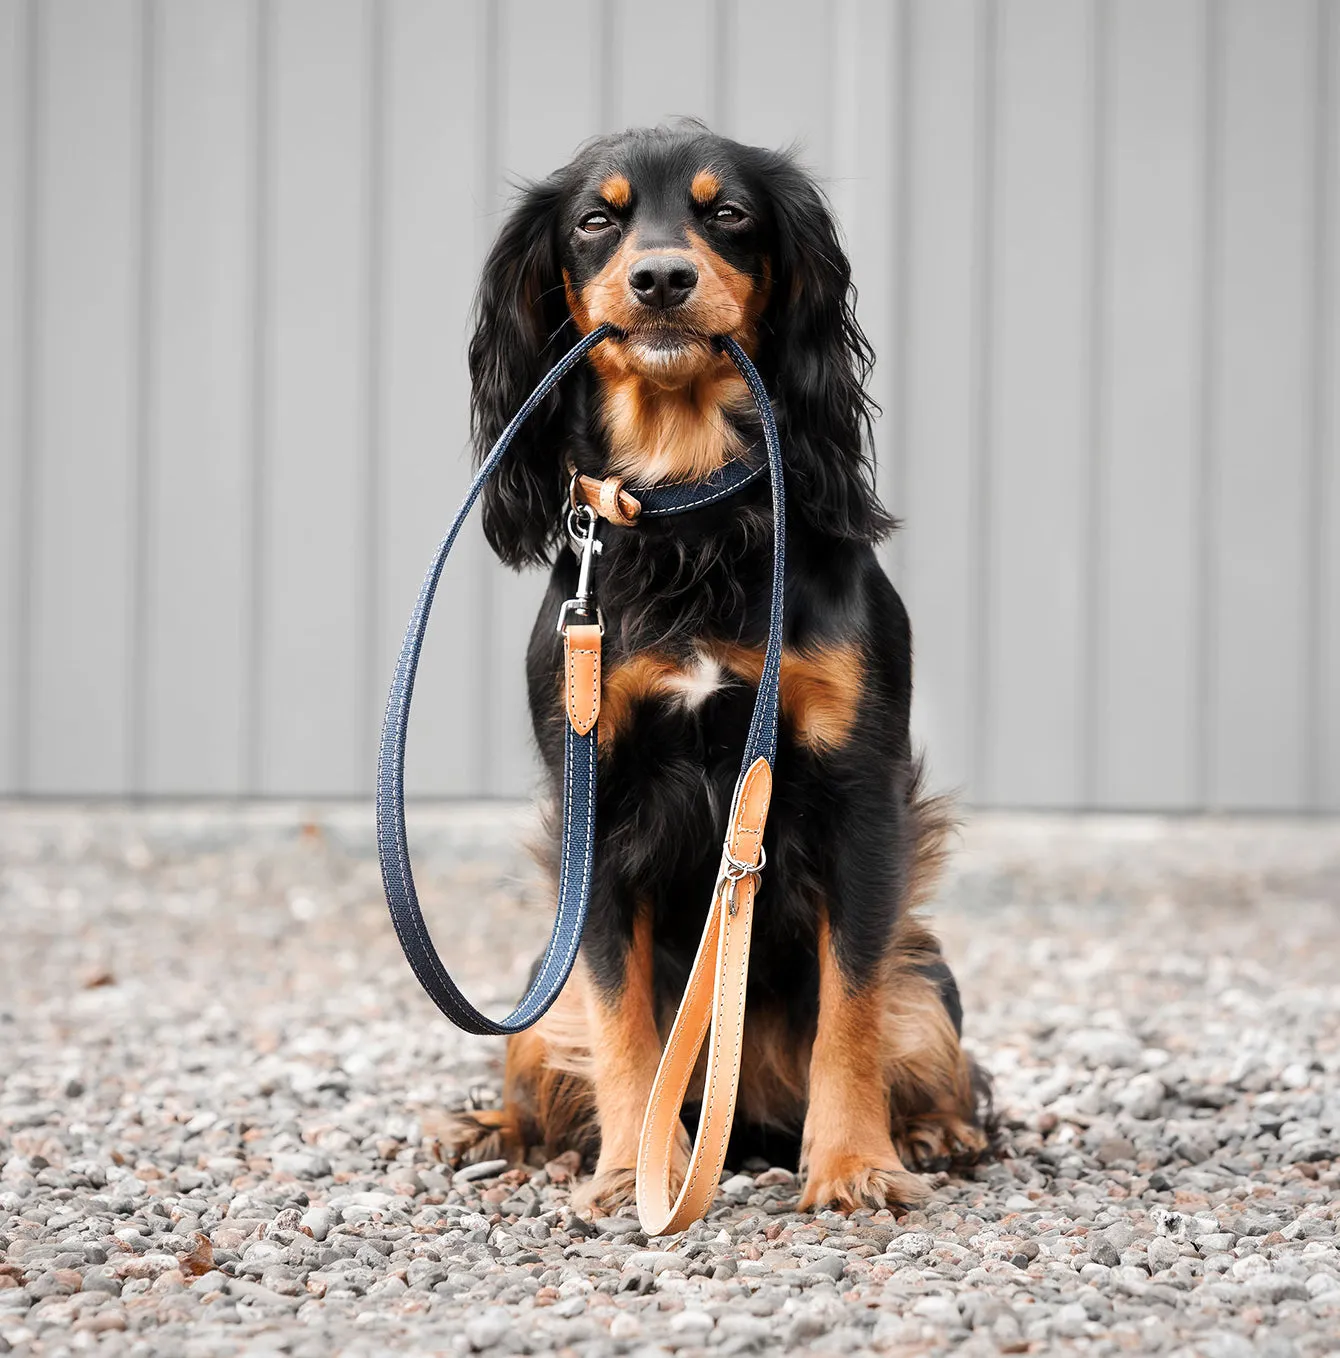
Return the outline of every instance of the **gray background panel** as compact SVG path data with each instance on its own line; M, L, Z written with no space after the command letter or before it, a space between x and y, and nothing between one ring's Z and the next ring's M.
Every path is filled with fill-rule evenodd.
M0 793L11 795L349 795L369 792L382 697L415 588L468 480L467 316L479 268L516 179L547 173L598 130L693 113L744 139L801 146L842 218L878 363L880 489L906 525L885 556L914 616L918 684L914 718L937 784L989 804L1131 808L1340 808L1340 458L1337 225L1340 220L1340 4L1335 0L843 0L833 5L691 0L676 19L685 56L658 53L661 8L618 0L444 4L419 0L0 0ZM408 773L413 790L436 795L524 794L536 782L520 666L542 577L501 572L472 525L454 555L422 669Z

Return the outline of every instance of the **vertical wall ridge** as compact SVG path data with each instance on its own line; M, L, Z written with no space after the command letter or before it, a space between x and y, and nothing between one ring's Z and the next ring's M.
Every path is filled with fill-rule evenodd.
M485 133L480 157L479 214L480 234L478 261L482 265L500 223L502 205L501 116L508 94L503 56L507 40L505 5L487 5L482 33L484 79L481 83L481 125ZM475 753L477 774L475 784L481 793L495 793L495 769L498 751L493 735L502 714L496 685L484 682L480 697L481 715ZM480 654L491 657L497 654L496 619L497 592L495 563L486 560L481 580L479 618Z
M971 508L974 592L971 629L973 698L971 750L971 799L977 803L987 798L991 775L988 760L994 705L990 691L991 619L991 478L993 402L993 334L996 314L994 228L1000 166L998 134L1000 17L997 0L977 0L975 21L977 106L973 217L973 330L970 385L973 423L971 436L974 477Z
M385 91L388 7L378 0L370 0L366 14L368 53L364 190L365 194L364 327L363 379L364 383L363 550L361 642L362 672L355 694L354 732L354 767L360 782L372 780L376 749L378 680L386 665L379 653L382 578L381 523L382 519L384 364L385 308L384 214L387 194Z
M622 29L621 8L617 0L601 0L598 33L600 44L599 66L601 99L599 114L600 132L607 133L619 130L623 122L623 102L622 73L618 59Z
M736 63L738 20L736 0L716 0L714 11L714 40L711 53L713 65L711 83L712 106L709 115L713 130L722 135L735 136L736 113L731 96L731 75Z
M15 619L16 643L12 657L14 694L13 741L16 789L22 794L33 790L32 747L32 710L35 591L35 531L38 487L37 468L40 433L38 407L40 335L42 222L40 211L45 128L42 116L46 54L41 0L29 0L25 7L25 93L26 119L23 142L23 206L20 233L19 324L22 369L19 379L19 500Z
M1199 341L1200 389L1199 436L1196 454L1200 513L1190 527L1197 539L1197 658L1196 803L1212 807L1215 769L1213 750L1217 693L1213 663L1217 640L1216 612L1218 601L1216 573L1218 493L1216 467L1218 428L1218 335L1221 235L1217 216L1222 179L1223 19L1215 0L1203 0L1204 82L1202 113L1202 239L1201 316Z
M1332 673L1331 656L1340 650L1340 638L1331 635L1340 603L1335 597L1337 534L1340 527L1335 521L1340 454L1337 444L1337 396L1335 385L1340 299L1337 213L1340 207L1340 70L1340 6L1333 0L1316 0L1316 108L1314 174L1315 193L1314 214L1315 281L1310 336L1313 355L1309 516L1309 598L1307 730L1303 733L1308 754L1307 803L1318 810L1329 807L1328 783L1340 793L1340 768L1327 768L1340 750L1335 699L1340 673ZM1338 800L1329 809L1340 809Z
M911 159L913 141L911 83L915 29L912 13L912 0L899 0L891 33L894 49L889 67L894 72L895 94L890 110L894 125L890 132L895 158L889 193L890 217L893 224L893 257L887 302L891 315L891 379L888 392L891 409L885 410L883 420L890 433L885 441L889 459L890 512L900 518L906 514L909 481L907 401L911 311L909 297L912 246ZM901 584L907 572L903 533L895 531L888 551L894 580Z
M135 389L131 404L131 447L134 483L131 537L131 638L128 650L128 783L133 796L142 797L147 789L148 741L149 638L152 625L150 584L156 556L157 533L152 510L154 474L153 390L156 374L157 338L154 318L158 188L159 22L158 0L141 0L136 12L139 28L138 195L134 269L136 280L132 343L135 359Z
M1330 727L1326 654L1326 618L1328 614L1328 593L1329 479L1325 469L1336 393L1330 390L1330 368L1335 338L1335 221L1331 221L1336 128L1335 75L1332 66L1337 5L1316 0L1316 114L1313 151L1313 285L1307 337L1313 362L1311 381L1309 492L1307 499L1307 584L1307 698L1302 710L1303 746L1307 752L1306 803L1320 808L1325 798L1325 761L1329 751Z
M1104 593L1103 587L1108 561L1103 506L1107 484L1108 336L1111 272L1109 224L1110 122L1110 0L1092 0L1090 11L1090 229L1087 290L1088 323L1087 330L1088 356L1086 501L1082 509L1086 523L1087 550L1080 682L1082 739L1081 784L1083 804L1092 808L1098 801L1102 777L1100 734L1105 717L1102 653Z
M263 702L266 650L264 641L267 609L266 570L268 556L266 538L271 386L271 270L273 254L272 224L271 143L274 99L274 18L272 0L254 0L252 187L252 292L250 390L251 423L250 491L245 560L249 561L247 660L245 667L248 688L243 711L244 750L243 784L253 796L264 791L265 772L263 754L266 731Z

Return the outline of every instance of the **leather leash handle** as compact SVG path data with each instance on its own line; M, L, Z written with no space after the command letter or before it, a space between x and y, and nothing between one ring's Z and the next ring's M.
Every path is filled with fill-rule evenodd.
M763 835L772 792L781 666L785 552L785 498L780 443L770 402L757 371L737 343L727 338L721 344L750 389L762 424L771 476L774 519L774 552L771 608L765 658L745 753L745 761L732 806L715 892L694 964L655 1077L640 1136L636 1183L638 1217L648 1236L681 1231L706 1215L716 1195L734 1120L742 1055L753 909L763 857ZM672 1179L682 1106L705 1040L709 1041L700 1119L684 1182L675 1196Z
M662 1055L641 1131L636 1184L638 1217L648 1236L682 1231L705 1215L716 1195L733 1124L741 1062L753 912L764 829L772 788L772 768L761 755L745 774L737 792L726 849L709 915L685 992ZM699 1125L684 1182L673 1199L672 1173L683 1102L704 1042L710 1036ZM727 873L733 861L753 869L734 879Z

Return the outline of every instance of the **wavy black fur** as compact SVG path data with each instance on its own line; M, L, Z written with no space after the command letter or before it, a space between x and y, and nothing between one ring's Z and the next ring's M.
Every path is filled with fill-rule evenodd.
M583 267L574 226L600 182L616 168L650 196L657 185L687 181L695 166L714 165L748 202L758 227L742 244L723 243L736 267L770 290L757 335L756 362L774 399L786 461L788 517L786 647L797 652L855 651L860 694L850 735L834 748L812 748L783 719L749 981L749 1005L783 1014L799 1045L813 1034L817 1011L819 911L827 910L840 967L854 988L876 985L915 871L942 827L918 796L918 769L910 746L911 642L907 614L873 547L894 525L875 494L867 380L874 357L854 314L850 268L823 196L790 156L731 143L691 125L596 140L552 177L524 189L485 264L470 354L476 451L481 458L539 378L578 338L563 287ZM638 705L601 759L596 860L585 954L597 984L611 993L620 987L636 909L653 911L658 1005L663 1023L677 1003L702 930L754 697L750 685L723 671L718 689L696 706L653 700ZM640 652L655 649L691 666L704 646L730 642L761 649L767 634L772 535L768 485L760 480L723 504L629 529L602 525L596 589L606 622L605 673ZM564 713L559 699L563 649L553 627L561 602L575 591L576 561L559 543L568 456L587 472L605 469L595 373L587 367L573 374L516 439L509 457L484 493L484 529L496 553L511 566L550 562L552 575L527 653L529 692L535 729L555 803L561 786Z

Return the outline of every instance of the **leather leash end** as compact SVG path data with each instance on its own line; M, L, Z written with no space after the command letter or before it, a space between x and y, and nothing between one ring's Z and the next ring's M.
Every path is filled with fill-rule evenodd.
M569 624L564 631L565 667L565 706L568 719L574 731L583 737L594 728L599 717L601 696L601 627L597 624Z

